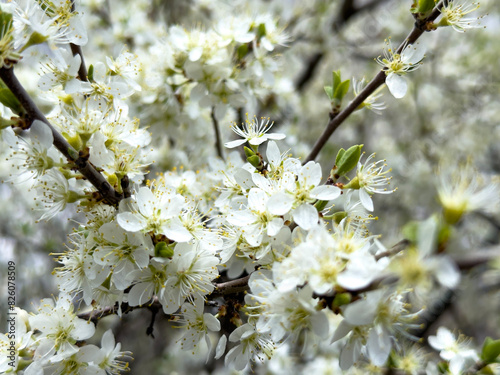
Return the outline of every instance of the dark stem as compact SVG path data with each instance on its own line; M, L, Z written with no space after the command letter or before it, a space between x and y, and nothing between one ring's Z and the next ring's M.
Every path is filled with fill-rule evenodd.
M377 261L381 259L382 258L391 256L395 255L404 250L410 245L410 241L406 239L405 239L403 240L402 240L396 244L390 249L384 252L380 253L375 256L375 258Z
M73 56L78 55L80 56L81 60L80 69L79 67L78 74L78 78L82 81L88 81L87 72L87 71L84 58L82 49L80 45L76 45L70 42L70 46ZM75 4L74 0L71 0L71 11L75 13Z
M45 123L51 130L54 138L53 145L66 157L69 162L74 164L82 175L97 189L105 201L112 205L117 205L123 196L114 190L114 189L108 182L86 159L79 156L79 154L67 141L49 122L33 101L22 85L20 83L14 73L13 68L8 68L2 67L0 70L0 77L25 109L30 121L39 120Z
M247 275L247 276L237 279L221 283L215 284L215 288L211 295L212 296L226 295L230 294L234 294L246 291L249 289L248 282L251 275Z
M304 161L304 164L315 159L330 137L337 128L381 85L385 83L386 75L384 71L380 71L362 91L359 95L354 98L339 114L329 121L326 128L323 133L316 142L311 152ZM428 18L423 21L418 21L403 43L402 42L395 53L400 54L407 45L415 43L422 34L424 33L426 24L435 20L440 14L440 10L443 5L443 1L440 1L436 6Z
M215 115L215 107L212 107L211 116L214 130L215 138L215 143L218 156L223 160L225 160L224 157L223 149L221 140L220 135L220 131L218 122Z

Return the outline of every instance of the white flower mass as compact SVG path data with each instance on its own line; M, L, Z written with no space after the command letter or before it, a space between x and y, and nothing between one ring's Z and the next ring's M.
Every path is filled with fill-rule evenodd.
M25 375L214 374L500 374L500 348L498 314L500 199L498 69L489 62L499 60L498 36L500 16L493 0L485 0L490 30L477 30L482 24L479 4L464 0L398 2L394 1L208 1L4 0L0 1L0 246L6 297L0 302L1 316L8 316L6 333L0 335L0 373ZM372 59L384 43L383 56ZM340 77L374 77L345 80Z

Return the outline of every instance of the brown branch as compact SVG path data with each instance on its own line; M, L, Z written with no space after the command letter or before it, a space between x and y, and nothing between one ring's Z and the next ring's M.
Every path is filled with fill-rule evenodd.
M223 149L220 135L220 131L218 121L216 118L215 113L215 107L212 107L211 114L215 137L215 143L218 156L223 160L225 160L224 157Z
M80 45L76 45L70 42L70 46L73 56L78 55L79 55L81 59L81 63L78 72L78 78L82 81L88 81L88 73L86 67L82 49ZM71 0L71 11L75 13L75 1Z
M381 258L388 257L395 255L404 250L410 245L410 241L406 239L403 239L392 247L392 248L384 252L380 253L375 256L375 258L378 262Z
M211 296L218 296L223 295L234 294L246 291L249 289L248 282L251 275L247 275L247 276L237 279L221 283L216 283L214 291L211 294Z
M386 75L382 69L371 81L339 114L329 121L322 135L318 138L311 152L304 161L304 164L315 159L332 134L378 87L385 83ZM400 54L406 45L415 43L422 34L424 33L426 24L435 20L440 14L440 10L443 5L443 1L440 1L429 16L425 20L417 22L412 30L408 35L403 43L401 43L395 53Z
M250 275L237 279L221 283L214 283L215 289L208 297L213 297L240 293L249 289L248 282ZM117 314L119 309L118 302L114 306L110 306L78 314L79 318L91 321L95 324L102 318L108 316ZM156 309L157 311L162 308L160 303L157 297L153 297L153 301L140 306L131 306L125 302L121 303L122 314L126 314L137 309L147 308L153 311ZM211 301L206 301L209 306Z
M123 196L114 190L114 189L102 175L84 158L80 157L79 153L75 150L59 132L52 126L34 102L18 80L14 73L13 68L8 68L2 67L0 70L0 77L18 100L26 111L30 121L38 120L42 121L51 129L54 139L53 144L66 158L69 162L74 164L79 171L99 192L105 201L112 205L117 205Z

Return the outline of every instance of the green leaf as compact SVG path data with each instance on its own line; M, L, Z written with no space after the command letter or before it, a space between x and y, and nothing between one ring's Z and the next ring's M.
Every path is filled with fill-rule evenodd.
M93 76L94 68L92 64L91 64L88 69L88 71L87 76L89 81L92 82L94 81Z
M333 101L333 87L331 86L325 86L324 89L326 93L330 100L331 101Z
M354 145L344 152L339 161L337 165L338 169L337 168L336 174L340 176L344 175L354 168L357 164L360 158L363 145Z
M260 166L260 159L258 155L252 155L254 156L247 157L247 161L253 166L258 169Z
M495 362L495 360L499 357L500 353L500 340L493 340L492 338L488 337L484 341L481 353L481 360L489 364Z
M435 1L433 0L419 0L418 3L418 12L424 15L426 15L433 9L435 5Z
M347 93L349 90L350 84L350 80L346 80L336 87L334 94L334 99L338 100L338 102L342 102L343 98Z
M336 91L336 89L341 83L341 74L340 70L336 71L333 71L333 90Z
M16 114L20 115L25 112L22 106L18 100L10 90L11 89L5 88L1 88L0 91L0 103L1 103L12 110Z
M255 154L253 150L245 146L244 147L244 151L247 158L254 156L255 156Z
M342 157L345 153L345 149L341 148L338 152L336 158L335 165L339 166L338 165Z

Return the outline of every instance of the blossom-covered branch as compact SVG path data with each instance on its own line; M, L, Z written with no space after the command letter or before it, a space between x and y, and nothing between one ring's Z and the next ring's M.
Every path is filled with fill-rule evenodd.
M110 204L117 206L122 197L96 169L86 158L82 157L54 127L50 123L36 105L14 74L14 68L1 67L0 70L0 77L18 100L26 111L30 121L39 120L46 124L50 129L52 133L54 146L66 157L69 162L73 163L80 172L99 192L104 200Z
M330 119L325 129L314 145L310 153L303 162L306 163L315 159L330 137L341 124L372 94L383 84L385 83L387 76L385 71L381 70L365 87L344 109ZM427 29L427 25L432 22L441 14L440 9L444 6L444 1L440 1L426 19L422 20L417 20L415 25L412 30L405 39L393 53L397 54L401 54L405 47L415 43L425 31L429 31L432 29Z

